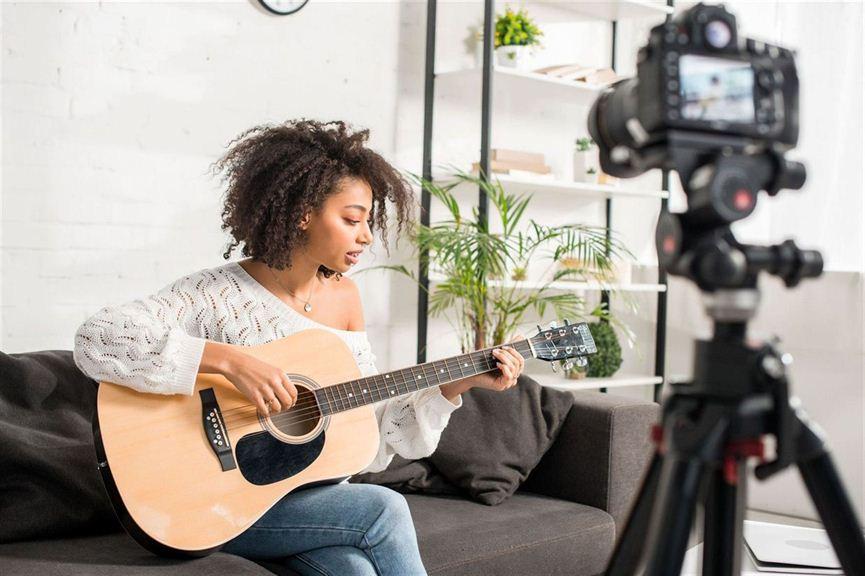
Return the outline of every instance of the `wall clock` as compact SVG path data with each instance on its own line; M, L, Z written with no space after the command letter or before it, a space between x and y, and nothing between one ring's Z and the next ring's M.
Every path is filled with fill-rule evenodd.
M292 14L300 10L309 0L257 0L261 5L271 13L279 15L285 15Z

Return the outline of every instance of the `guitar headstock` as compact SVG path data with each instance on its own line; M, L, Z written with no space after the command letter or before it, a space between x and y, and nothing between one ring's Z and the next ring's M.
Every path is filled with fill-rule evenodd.
M586 364L586 356L597 352L597 348L586 322L571 324L565 318L562 326L558 326L556 322L551 322L549 329L538 328L538 334L530 339L531 344L536 358L550 362L566 362L565 369L570 368L573 358L580 367Z

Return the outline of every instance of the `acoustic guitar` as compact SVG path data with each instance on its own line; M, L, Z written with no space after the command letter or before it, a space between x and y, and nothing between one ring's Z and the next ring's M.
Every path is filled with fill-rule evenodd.
M113 507L126 531L148 550L163 556L192 557L207 555L247 529L286 494L298 489L339 482L365 469L373 460L379 448L379 431L372 404L497 369L491 348L362 378L349 347L336 335L326 330L310 329L259 346L243 347L241 351L285 370L299 392L292 408L269 416L263 414L221 374L198 374L192 396L143 393L111 382L100 383L93 427L98 466ZM526 358L585 363L585 356L597 351L586 323L568 324L559 327L553 324L533 337L508 343Z

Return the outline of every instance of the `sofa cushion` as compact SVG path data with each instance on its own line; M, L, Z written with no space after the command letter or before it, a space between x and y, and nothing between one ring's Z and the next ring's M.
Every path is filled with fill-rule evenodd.
M546 574L602 574L614 544L615 528L612 517L605 512L588 506L528 493L518 492L498 506L491 507L456 497L416 495L406 495L416 528L421 554L429 575L495 574L499 575Z
M463 394L463 406L452 414L434 453L426 459L410 461L395 457L385 471L355 475L349 481L381 484L403 493L448 494L456 487L482 504L496 505L510 497L527 477L555 440L573 404L573 395L569 392L543 387L523 373L513 388L500 392L476 387Z
M97 470L91 424L96 398L97 384L82 373L75 365L71 351L41 351L21 354L0 354L0 471L0 519L0 542L73 534L103 533L120 529L105 493Z
M0 564L3 574L19 576L114 576L120 574L132 576L162 574L174 576L223 574L240 575L272 575L271 571L256 563L238 556L224 553L216 553L203 558L188 560L166 559L154 555L144 549L125 533L78 538L9 543L0 546Z

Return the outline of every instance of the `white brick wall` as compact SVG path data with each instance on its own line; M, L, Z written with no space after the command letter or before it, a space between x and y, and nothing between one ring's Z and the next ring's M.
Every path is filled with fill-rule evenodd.
M221 263L226 239L219 227L221 185L207 170L232 138L253 125L301 116L346 120L371 129L372 146L405 168L420 173L423 117L423 80L426 3L422 2L333 2L314 0L293 17L273 17L256 8L254 0L224 2L0 2L2 101L2 186L0 190L0 349L9 352L71 347L75 327L100 307L144 295L191 271ZM806 302L815 309L802 311L818 323L828 315L816 307L829 303L841 309L858 310L837 320L846 323L837 333L863 334L862 272L865 247L861 160L862 98L861 4L734 3L746 33L800 48L803 131L797 157L807 160L811 176L806 190L763 201L741 231L746 240L764 243L795 235L802 245L824 249L833 269L847 271L794 294L776 289L765 316L797 308L789 303ZM865 356L861 338L848 342L830 377L820 382L821 347L808 345L809 322L778 327L801 359L794 385L819 421L829 415L840 391L862 409L847 422L833 420L830 438L847 460L841 468L862 511L865 477L862 467ZM556 170L565 169L573 136L584 133L584 114L563 97L516 91L496 97L493 144L545 152ZM382 370L414 363L416 288L404 279L373 272L361 282L366 319ZM468 163L479 147L479 86L440 86L435 120L436 164L457 156ZM473 63L469 28L481 22L482 2L440 2L437 49L440 69ZM609 28L590 24L548 30L548 50L538 61L607 64ZM688 316L698 301L675 288L671 294L670 371L688 371L692 338L702 333L702 317ZM641 204L617 206L616 219L637 254L651 253L651 222ZM755 490L754 504L771 509L808 513L802 490L784 481ZM620 23L619 72L629 75L648 26ZM453 352L446 322L430 324L431 359ZM632 368L651 369L652 347L649 341L627 359ZM405 243L393 256L415 268ZM363 265L385 261L380 245Z
M371 129L371 145L389 157L393 153L399 6L394 4L352 5L314 2L294 16L269 16L248 1L212 3L31 3L2 5L3 123L2 251L2 323L0 346L6 352L71 347L75 327L100 307L147 294L186 272L221 263L227 238L220 230L222 184L207 169L234 136L256 124L303 116L324 119L343 119ZM381 314L367 314L371 330L382 321ZM359 58L359 48L376 58Z

